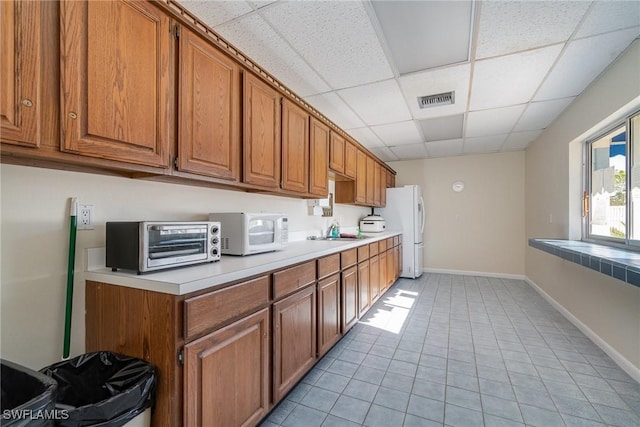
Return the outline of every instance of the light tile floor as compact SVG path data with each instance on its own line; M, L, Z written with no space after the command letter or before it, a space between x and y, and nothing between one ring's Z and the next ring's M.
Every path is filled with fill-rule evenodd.
M640 385L615 364L608 356L550 305L524 281L493 278L434 274L425 274L417 280L400 279L367 314L307 375L263 422L262 427L285 426L474 426L640 426Z

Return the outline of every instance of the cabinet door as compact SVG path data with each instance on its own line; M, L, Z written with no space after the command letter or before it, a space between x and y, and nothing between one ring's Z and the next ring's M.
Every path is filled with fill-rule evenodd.
M309 114L289 100L285 99L282 106L282 189L308 194L309 170Z
M386 270L387 278L386 283L388 288L394 283L395 279L395 273L396 269L395 264L395 253L394 248L387 250L387 272Z
M334 171L340 174L344 174L345 162L345 139L339 135L334 132L331 132L330 155L329 167Z
M0 16L2 24L0 31L0 95L0 124L2 141L20 145L38 147L40 143L42 113L41 90L42 53L41 34L41 3L33 1L0 1Z
M374 185L373 183L374 191L374 195L373 206L381 206L381 191L382 187L381 183L382 167L377 163L375 163L374 168Z
M312 285L284 299L273 304L273 320L274 334L273 351L274 355L273 388L273 403L278 402L297 382L315 362L316 358L316 286Z
M336 274L318 282L318 356L321 357L337 342L341 335L340 320L340 275Z
M344 174L347 178L355 179L357 175L357 156L358 148L352 143L346 140L345 145L345 153Z
M381 167L382 174L381 177L380 198L380 206L385 208L386 204L386 189L387 177L390 173L383 167Z
M330 132L328 127L314 118L311 119L310 142L310 174L309 193L320 198L326 198L329 191L328 183L329 141Z
M342 330L343 334L356 324L358 319L358 293L357 270L357 266L354 266L347 269L342 272Z
M387 267L387 261L388 253L389 252L385 251L380 253L379 258L380 258L379 267L380 275L379 273L380 292L381 296L386 290L388 286Z
M373 207L375 194L375 176L376 164L374 159L368 156L367 155L366 162L366 204Z
M393 282L394 282L398 279L399 275L400 251L400 247L396 245L393 249Z
M240 68L235 62L184 26L181 30L180 41L179 66L180 72L178 118L178 169L202 175L238 181L239 177L240 131Z
M355 191L355 203L360 204L365 204L367 200L367 160L368 156L362 151L358 149L357 158L357 171Z
M269 406L268 396L269 374L269 308L260 311L185 346L184 351L184 426L242 426L255 425L268 412Z
M370 306L379 298L380 294L380 259L379 255L375 255L370 258L370 264L369 275L370 273L369 282L369 288Z
M244 111L243 127L244 131L243 142L243 182L271 188L279 187L281 158L280 123L280 96L277 91L249 72L244 72L244 101L243 105Z
M93 157L104 158L137 164L168 167L169 161L170 125L173 121L173 82L172 39L169 16L151 2L127 1L61 1L61 60L62 150Z
M361 316L369 309L370 305L370 261L366 260L358 264L358 308L359 316Z

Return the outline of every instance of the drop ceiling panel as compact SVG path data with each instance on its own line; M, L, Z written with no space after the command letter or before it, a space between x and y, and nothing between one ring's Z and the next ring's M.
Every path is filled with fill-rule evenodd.
M562 49L562 44L549 47L525 52L476 62L474 71L473 84L473 90L470 103L470 110L479 110L500 107L528 102L532 97Z
M418 144L414 144L402 145L390 147L390 150L401 160L419 159L427 157L427 153L424 142Z
M527 105L518 105L496 109L473 112L468 113L465 137L469 138L482 137L492 135L505 134L511 131Z
M374 148L370 149L371 152L381 160L385 162L392 161L396 161L400 159L387 147L376 147L378 148Z
M400 77L400 84L408 106L414 119L423 119L435 117L449 116L465 112L467 108L467 104L471 72L471 67L469 63L450 67L410 74ZM452 105L446 105L423 109L419 109L417 98L421 96L443 93L455 90L455 103Z
M408 144L413 144L422 143L423 141L422 137L419 132L414 121L410 120L410 121L399 122L376 126L372 126L371 129L387 146L394 146Z
M458 114L460 115L422 120L418 121L426 141L436 141L462 138L463 134L464 114Z
M367 125L375 125L410 120L411 116L402 94L395 80L386 80L384 81L342 90L338 91L339 96L344 100Z
M258 14L252 14L229 23L216 27L217 32L281 81L300 96L306 96L328 91L329 87L290 47Z
M541 100L577 96L629 45L638 34L640 27L582 39L571 42L535 96L535 100Z
M344 129L356 128L366 126L355 113L333 92L330 92L322 94L304 98L307 102L313 106L319 111L326 116L336 124Z
M257 9L273 3L277 0L262 0L264 1L257 0L253 0L248 2L255 8Z
M279 3L259 11L311 66L335 89L348 87L386 79L393 77L393 73L367 14L361 2L349 1L326 1L311 2L310 1Z
M451 140L428 142L425 144L429 157L443 157L456 156L462 154L463 143L463 139L454 139L456 140Z
M496 135L473 138L465 138L463 152L466 154L470 154L491 153L499 151L503 144L508 134L503 134L501 135Z
M417 71L461 62L468 61L472 18L472 2L468 1L372 1L372 5L396 66L400 74L404 74ZM443 39L442 34L447 34Z
M640 25L640 2L636 1L599 1L595 2L590 12L574 37L579 38L634 26Z
M590 3L585 1L515 1L511 2L501 1L482 2L479 25L476 59L479 59L517 52L565 41L573 32L588 8Z
M527 131L544 129L576 98L570 97L572 98L566 98L548 101L530 103L526 108L524 113L518 122L513 131Z
M507 138L503 145L502 149L505 151L511 151L522 150L524 149L539 136L542 134L543 130L537 130L535 131L515 132L510 134Z
M384 147L385 145L375 133L368 127L361 127L363 128L351 129L347 131L354 139L362 144L366 147L370 149L378 147Z
M246 1L203 1L183 0L179 2L210 27L214 27L228 21L253 11L253 9Z

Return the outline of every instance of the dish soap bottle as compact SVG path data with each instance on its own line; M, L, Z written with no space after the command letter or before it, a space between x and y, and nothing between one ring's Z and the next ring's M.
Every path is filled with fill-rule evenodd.
M332 224L330 229L331 235L332 238L336 238L340 237L340 228L339 224L337 220L334 220Z

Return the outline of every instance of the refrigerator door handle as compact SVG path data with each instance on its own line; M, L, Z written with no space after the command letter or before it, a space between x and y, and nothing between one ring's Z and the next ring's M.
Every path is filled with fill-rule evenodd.
M421 212L422 215L421 220L421 235L424 231L425 223L425 217L424 200L422 196L420 198L420 202L418 207Z

